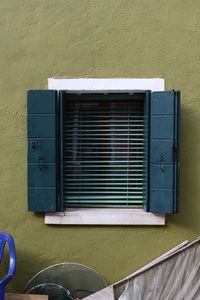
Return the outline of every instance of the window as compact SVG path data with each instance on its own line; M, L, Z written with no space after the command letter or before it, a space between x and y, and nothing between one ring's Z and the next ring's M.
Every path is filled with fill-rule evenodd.
M145 164L146 160L145 154L144 107L145 97L143 93L135 93L134 95L124 94L88 94L76 95L62 92L63 105L62 114L63 119L62 130L62 153L63 163L61 180L63 183L62 191L63 191L62 197L65 208L71 207L143 207L146 195L146 168Z
M28 153L29 167L28 183L29 187L29 210L50 212L63 211L65 212L53 216L60 217L74 214L74 219L81 218L77 214L77 209L83 208L83 213L92 213L92 219L98 214L102 215L110 212L115 218L119 217L119 213L127 213L129 220L131 211L144 212L142 208L152 213L177 213L178 186L178 140L179 92L128 91L105 91L101 90L93 92L79 92L64 90L28 91L28 127L29 149ZM124 224L132 224L129 221Z

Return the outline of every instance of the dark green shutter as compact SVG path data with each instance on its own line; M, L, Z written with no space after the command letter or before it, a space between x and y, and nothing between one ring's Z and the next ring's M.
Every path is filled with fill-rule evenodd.
M60 186L61 181L59 175L61 171L63 183L62 190L64 190L63 199L67 191L68 197L64 200L67 206L74 205L74 197L69 200L69 194L72 195L78 189L79 198L76 204L80 206L87 206L89 201L98 206L99 201L96 195L100 192L101 196L101 205L105 205L105 201L112 205L111 196L115 196L115 205L121 206L123 201L116 197L120 191L121 196L123 185L123 171L124 163L116 155L121 155L124 150L118 147L118 140L122 145L125 132L123 132L124 128L119 127L121 135L114 129L114 134L108 136L113 139L116 133L119 139L112 145L111 149L115 156L115 162L109 161L110 169L108 176L102 172L105 167L103 163L104 156L109 154L106 144L107 132L102 132L103 128L98 129L88 122L91 116L86 106L87 113L84 112L83 126L78 128L78 134L73 135L73 140L79 139L80 129L82 134L81 142L81 149L82 156L78 158L78 162L73 160L73 169L71 163L62 151L65 150L72 154L72 149L67 149L59 148L59 144L56 140L56 135L59 139L62 134L67 143L69 148L73 146L69 142L71 136L65 133L71 130L68 126L70 122L74 123L68 115L70 115L69 105L73 106L76 101L68 96L67 103L63 112L68 114L64 121L64 128L63 132L60 131L58 119L59 107L56 91L28 91L28 197L29 201L28 206L30 211L54 211L58 210L58 202ZM179 92L148 92L146 95L144 111L143 110L145 128L144 133L144 147L136 149L135 155L138 155L137 151L143 149L144 153L143 158L144 167L142 172L144 176L147 171L149 175L143 185L143 204L147 206L147 210L156 213L170 213L177 212L178 208L179 154ZM91 149L85 149L84 142L90 144L90 139L94 134L104 139L105 148L98 157L99 148ZM107 180L106 186L108 185L109 189L104 190L109 199L105 199L99 189L102 184L102 179ZM59 164L56 164L56 154L65 160L62 170L58 169ZM137 157L129 157L128 167L129 169L136 166ZM80 185L73 182L78 177L81 182L82 190L81 195L83 199L80 199L79 189ZM132 169L131 176L141 176L139 170ZM140 141L140 129L138 126L137 143ZM88 94L86 99L81 95L81 102L88 101ZM118 169L120 172L120 181L116 180ZM92 158L87 156L91 154L84 151L86 151L93 152ZM95 121L102 117L97 114ZM85 191L87 195L87 204L84 195ZM147 160L145 153L149 154L149 160ZM100 169L98 159L102 160ZM104 94L104 100L110 101ZM137 185L134 184L133 189L138 189ZM134 199L130 204L137 204ZM105 108L107 104L103 103L103 111ZM92 118L94 111L94 106L92 109ZM149 143L145 142L149 136ZM147 205L144 198L148 198ZM121 99L122 95L115 96ZM100 139L97 143L103 143ZM112 174L112 181L109 180ZM130 158L135 160L130 162ZM69 180L66 180L67 176L69 176ZM71 109L75 112L75 108ZM76 146L80 146L79 142ZM86 121L87 127L84 124ZM113 150L113 147L118 148ZM69 165L66 169L66 164Z
M178 211L178 194L179 162L179 116L180 96L179 92L169 91L171 92L155 92L151 93L150 106L150 140L149 183L149 204L148 211L155 213L174 213Z
M56 105L57 95L56 91L46 90L30 90L28 93L28 207L29 211L39 212L48 211L55 212L57 207L56 194L56 112L57 108Z

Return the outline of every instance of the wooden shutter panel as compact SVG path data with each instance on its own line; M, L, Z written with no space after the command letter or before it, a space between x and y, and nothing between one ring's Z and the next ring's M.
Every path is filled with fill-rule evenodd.
M40 212L49 211L53 212L56 211L56 102L57 96L56 91L46 90L30 90L28 93L28 211Z
M179 119L180 97L180 92L171 91L169 92L155 92L151 93L150 106L150 148L149 185L150 183L149 192L149 211L155 213L174 213L178 211L178 201L179 155Z

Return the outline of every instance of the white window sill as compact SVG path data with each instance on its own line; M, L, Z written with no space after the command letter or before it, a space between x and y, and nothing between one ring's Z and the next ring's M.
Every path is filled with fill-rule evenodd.
M76 208L72 209L68 209L64 212L52 213L45 213L45 224L66 225L165 225L165 214L155 214L146 212L142 209L111 209L103 208L99 209L89 208Z

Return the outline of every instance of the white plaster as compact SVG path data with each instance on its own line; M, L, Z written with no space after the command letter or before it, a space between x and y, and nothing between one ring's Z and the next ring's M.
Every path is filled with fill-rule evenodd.
M160 78L48 78L48 89L59 90L65 90L77 92L79 91L84 92L90 92L94 91L105 92L113 91L115 92L138 91L150 90L153 91L164 91L164 79Z
M45 218L45 224L70 225L165 225L165 215L162 214L158 215L146 212L142 209L108 209L104 208L94 209L93 208L87 209L76 208L72 209L68 209L62 213L46 213ZM153 91L164 91L164 79L160 78L48 78L48 89L57 90L65 90L69 92L83 93L96 92L130 92L150 90Z

